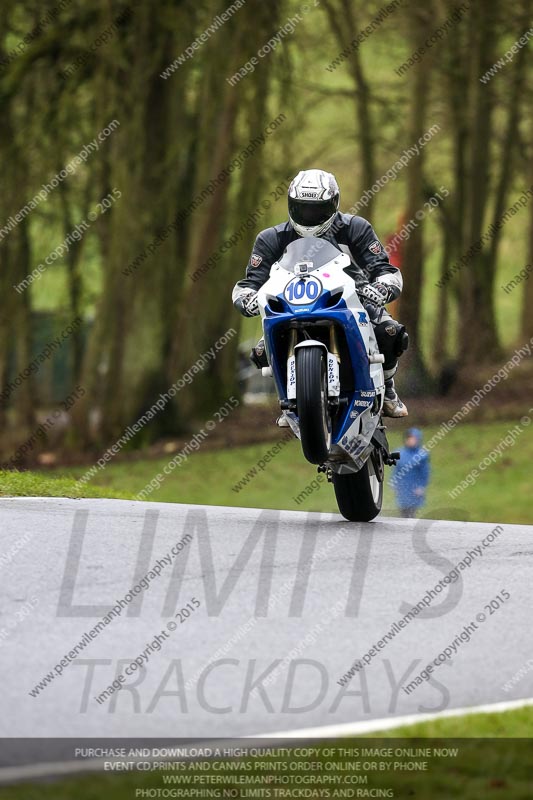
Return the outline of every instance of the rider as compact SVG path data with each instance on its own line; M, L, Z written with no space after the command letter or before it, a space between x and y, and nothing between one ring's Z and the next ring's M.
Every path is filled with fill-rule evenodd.
M408 410L396 393L393 378L398 366L398 357L407 347L407 335L403 326L392 318L383 306L400 296L403 284L401 271L391 264L370 223L361 217L338 212L340 192L335 176L318 168L299 172L290 185L288 195L289 220L262 231L257 237L246 271L246 277L236 283L231 300L243 316L255 316L259 314L257 292L268 279L272 265L279 260L288 245L300 237L322 237L350 256L352 264L344 269L354 281L359 295L373 325L380 351L384 356L385 397L383 407L383 414L390 417L407 417ZM252 352L252 359L257 366L267 366L264 343L261 339Z

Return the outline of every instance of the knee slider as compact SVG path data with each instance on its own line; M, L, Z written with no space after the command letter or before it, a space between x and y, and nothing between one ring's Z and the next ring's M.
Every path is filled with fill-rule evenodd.
M397 358L408 348L409 338L405 326L392 319L388 319L375 326L375 330L376 336L380 350L386 354L390 354Z
M409 336L404 326L400 324L400 329L397 335L395 345L396 343L396 354L398 357L409 348Z

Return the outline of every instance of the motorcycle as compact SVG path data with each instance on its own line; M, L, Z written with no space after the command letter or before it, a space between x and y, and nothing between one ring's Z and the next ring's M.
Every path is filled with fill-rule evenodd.
M373 327L357 293L354 282L343 269L351 264L350 257L324 239L309 237L296 240L287 247L281 259L272 266L269 278L257 294L269 367L263 367L263 375L273 377L282 410L293 433L300 439L304 457L332 482L340 512L348 521L371 521L382 511L384 465L394 465L400 456L390 451L381 415L385 390L383 368L384 357L379 351Z

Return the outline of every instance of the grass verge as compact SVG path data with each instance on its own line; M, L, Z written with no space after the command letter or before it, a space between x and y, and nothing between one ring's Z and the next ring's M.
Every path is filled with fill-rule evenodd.
M395 772L393 768L369 771L366 788L387 785L394 794L389 796L439 799L454 797L472 800L493 796L510 800L524 800L531 797L530 747L528 742L533 732L533 708L528 708L493 714L478 714L432 721L351 739L325 742L325 746L352 747L432 748L433 756L427 761L429 770L421 772ZM138 797L163 796L156 791L165 791L161 772L155 771L150 773L102 774L36 784L21 784L0 788L0 797L4 800L100 800L104 798L127 800ZM225 795L220 784L217 797L287 797L296 795L275 793L276 778L269 784L269 794L252 794L242 784ZM386 796L366 794L334 794L330 788L312 796L324 798ZM459 749L456 757L435 757L434 749ZM381 755L374 758L376 762L392 764L400 758L395 754L390 758ZM333 761L322 753L313 761ZM421 761L424 757L405 757L401 761ZM181 774L199 776L197 771L184 770ZM265 745L275 747L281 744L272 740ZM228 774L226 786L232 788L232 780ZM176 793L175 797L200 796ZM244 774L260 774L257 769ZM281 783L278 792L287 791ZM350 770L339 774L357 774ZM317 746L317 742L309 742L310 746ZM205 779L207 772L202 771L201 776ZM398 741L388 744L390 738ZM334 755L333 760L341 761Z
M464 423L451 431L431 450L432 476L423 515L432 518L532 524L530 498L530 466L533 459L533 426L525 427L509 447L500 445L516 421L510 420L473 424ZM145 498L152 501L330 512L337 510L332 487L324 480L318 484L316 469L304 460L297 440L282 444L269 461L265 459L276 443L283 440L286 432L273 427L273 442L218 450L200 450L192 454L166 476L160 486ZM80 487L75 482L87 469L80 467L66 471L0 472L0 495L133 498L172 462L173 455L163 458L112 462L88 484ZM499 447L500 451L493 464L481 471L478 479L454 500L448 494L492 451ZM386 485L383 515L396 515L395 499L390 487ZM393 450L401 446L401 432L393 427L388 436ZM437 430L438 426L428 426L424 431L427 441Z

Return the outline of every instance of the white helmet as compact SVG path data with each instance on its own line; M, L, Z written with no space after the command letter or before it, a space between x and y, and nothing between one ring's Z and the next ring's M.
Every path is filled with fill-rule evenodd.
M299 172L290 185L288 195L289 220L297 233L303 237L319 237L328 231L332 224L339 207L340 191L335 177L330 173L317 169L312 169Z

